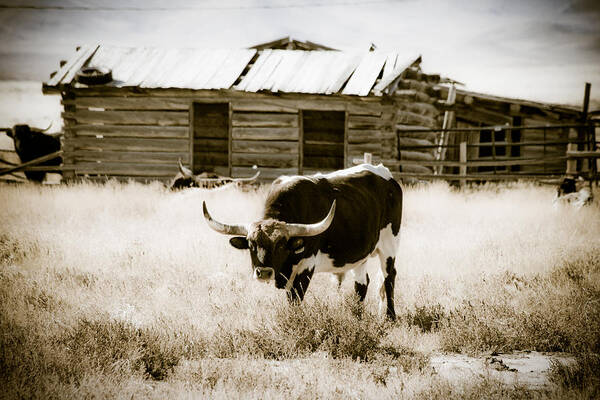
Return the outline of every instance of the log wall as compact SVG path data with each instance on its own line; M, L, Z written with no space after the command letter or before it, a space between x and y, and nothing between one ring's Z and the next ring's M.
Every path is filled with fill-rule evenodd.
M563 124L578 123L581 114L576 110L563 107L530 102L516 99L512 100L459 92L457 96L455 109L458 127L472 127L502 125L525 126L559 125ZM506 147L505 154L495 159L532 159L565 157L568 129L560 129L531 129L510 131L504 130L504 139L497 145ZM547 162L543 165L525 163L521 165L508 166L503 170L511 172L520 172L533 174L540 173L556 173L560 174L565 172L566 163L564 159ZM468 144L468 160L477 161L488 161L490 157L482 155L481 149L489 139L480 137L479 133L475 132L462 134L462 139L457 134L450 144L457 145L463 138ZM490 167L471 167L468 172L482 172L490 171ZM458 160L458 154L454 152L448 156L446 160ZM442 98L447 92L448 88L442 87Z
M175 176L177 169L177 160L181 158L183 163L190 164L191 155L189 117L189 107L168 98L156 99L149 97L131 97L76 96L68 92L63 98L64 114L64 154L65 178L88 175L113 176L125 176L143 179L164 179Z
M221 175L229 175L229 147L230 125L230 108L228 103L215 103L211 104L203 103L193 103L191 107L190 124L192 131L193 143L192 147L193 167L193 172L196 174L203 172L214 172Z
M299 136L298 112L283 112L243 111L234 109L232 119L232 177L249 176L253 174L252 166L256 165L260 170L262 179L272 179L285 173L297 173L299 160L298 144Z
M439 133L431 132L430 129L439 129L442 125L444 111L438 107L441 95L436 85L439 81L439 75L425 75L418 66L408 70L404 79L399 84L399 88L395 93L396 123L394 132L397 139L397 159L404 161L433 161L435 149L436 140ZM399 172L421 174L433 174L433 166L415 165L403 165L397 169Z
M79 176L104 176L145 180L156 179L167 180L176 175L178 158L196 173L209 169L223 176L244 177L253 175L255 165L261 170L261 180L271 180L283 174L326 172L352 165L352 159L370 151L378 159L397 159L397 139L394 128L396 116L393 105L382 98L360 98L352 96L275 95L225 91L156 90L90 87L74 89L63 94L65 137L65 170L67 179ZM312 123L315 115L321 116Z
M543 164L520 164L496 168L488 166L468 168L468 173L485 172L511 172L557 174L565 173L566 167L566 159L557 159L565 156L569 134L569 128L559 128L555 129L504 129L495 132L495 137L488 131L482 135L478 130L459 134L455 133L449 144L455 146L447 151L447 160L458 161L458 145L463 139L468 142L467 157L468 161L497 161L541 159L543 158L556 159ZM511 125L527 127L528 126L555 125L565 123L559 120L517 117L511 120ZM473 119L466 119L459 114L457 123L457 127L472 128L482 126L490 126L495 125L489 120L478 121ZM491 150L493 141L495 149Z

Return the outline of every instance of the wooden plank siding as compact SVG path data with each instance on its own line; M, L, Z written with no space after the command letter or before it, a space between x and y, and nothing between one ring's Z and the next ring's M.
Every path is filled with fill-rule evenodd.
M148 164L165 163L171 165L175 165L180 158L184 164L189 164L190 158L190 154L186 151L182 152L154 151L113 151L101 150L74 149L70 151L69 157L76 162L89 162L100 161L105 162L109 161L124 162L131 162L143 164Z
M177 162L180 158L184 164L191 165L189 99L141 97L135 98L99 96L75 96L68 92L63 98L65 128L64 147L65 153L63 157L66 171L71 171L66 176L66 180L85 175L102 175L120 177L144 178L149 177L164 179L171 178L178 172Z
M150 151L162 152L166 151L179 152L184 152L188 150L188 139L145 139L121 137L118 138L112 137L99 138L95 137L71 137L65 143L65 149L70 150L82 149L91 150L104 151L108 150L113 151Z
M232 176L237 177L253 175L251 168L256 165L261 172L260 180L270 180L275 175L289 174L291 170L293 174L298 174L299 158L298 146L299 132L298 112L248 111L240 111L233 108L231 123L232 129L231 164ZM288 106L286 110L293 109Z
M454 135L454 140L448 144L456 147L461 140L467 141L467 158L470 162L467 173L483 173L494 170L493 165L488 163L496 160L498 168L494 168L497 174L505 171L517 173L536 173L561 174L566 170L566 161L564 157L566 151L568 138L568 128L554 129L547 129L544 136L544 129L527 129L527 126L554 125L558 122L550 119L543 120L526 118L522 120L519 118L514 120L514 126L523 126L523 129L514 129L514 133L509 129L503 129L497 132L494 142L488 129L484 136L478 131L468 131ZM460 120L456 122L458 128L475 128L484 124L487 125L487 121L475 122ZM457 151L453 149L448 149L447 160L458 160ZM543 163L520 163L519 160L543 159L548 159ZM518 162L509 165L503 164L503 160L514 160ZM495 154L490 154L493 143L496 147ZM503 140L496 140L499 136Z
M176 174L178 158L195 172L210 169L222 175L245 178L257 172L251 167L256 164L261 172L260 180L270 180L280 175L328 171L352 165L352 159L369 152L380 158L393 157L389 148L393 147L395 116L390 104L382 105L380 99L345 96L327 96L280 94L275 96L258 93L241 93L234 91L196 91L168 89L154 90L139 88L135 90L91 87L86 90L74 88L63 94L65 129L65 165L73 169L75 177L87 174L139 178L145 180L149 177L171 178ZM310 116L316 112L337 118L317 118L311 126ZM386 143L386 151L382 151L382 140ZM209 111L215 105L220 111Z
M362 158L365 152L371 153L374 158L381 158L382 154L382 136L381 132L384 127L385 123L381 116L368 116L349 113L347 125L348 126L347 137L347 158L350 164L346 165L351 165L353 158Z
M214 172L216 167L227 167L229 170L230 160L230 107L228 103L198 103L194 102L192 106L192 118L191 122L193 138L193 166L192 171L197 174L206 171Z
M128 126L118 125L102 125L76 124L69 128L76 136L83 137L89 136L94 137L98 136L109 137L149 138L172 138L189 139L189 128L181 126L167 127L148 125L132 125Z
M187 126L189 116L188 111L137 111L133 112L108 110L104 111L95 111L79 109L74 112L64 112L62 116L65 119L73 119L79 124L103 124L126 125L147 125L170 126Z
M545 129L528 129L524 129L520 130L520 143L539 143L552 141L559 142L558 144L530 145L524 145L520 146L520 153L522 157L527 158L558 157L565 155L567 148L566 142L569 138L569 128L562 129ZM560 173L566 171L566 160L556 160L558 161L544 164L543 168L532 165L524 165L520 167L520 171L529 172L537 172ZM540 121L525 118L523 122L523 126L532 125L540 125ZM541 123L552 124L553 121L546 120Z
M345 145L346 113L339 111L325 111L303 110L302 120L303 130L302 150L303 152L303 168L312 169L321 169L321 172L331 171L344 168L345 160Z

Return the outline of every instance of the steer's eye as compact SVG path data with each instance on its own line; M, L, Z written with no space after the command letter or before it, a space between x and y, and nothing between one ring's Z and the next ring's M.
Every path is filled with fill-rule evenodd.
M289 248L295 252L297 254L302 253L304 250L304 240L301 238L294 238L289 241Z

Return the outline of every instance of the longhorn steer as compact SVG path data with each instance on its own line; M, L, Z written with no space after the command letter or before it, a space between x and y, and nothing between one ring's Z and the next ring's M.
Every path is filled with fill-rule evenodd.
M203 172L200 174L194 175L191 170L183 166L180 159L178 163L179 168L179 172L172 181L169 187L172 190L178 190L188 188L206 188L211 189L231 183L250 183L256 180L260 173L258 170L254 176L247 178L237 178L223 177L213 173L207 172Z
M276 288L286 289L289 301L302 301L314 272L330 272L340 275L352 269L355 273L355 289L360 301L364 300L370 280L365 267L368 258L377 255L380 259L384 280L380 290L380 310L387 299L386 315L391 319L395 319L394 299L395 258L399 243L402 208L402 190L386 167L365 164L324 175L281 177L274 181L267 199L263 220L247 225L227 225L214 220L203 203L204 216L210 227L221 234L234 235L229 244L238 249L249 249L254 277L262 282L274 279Z
M22 163L30 161L48 154L61 150L61 144L59 138L44 133L49 127L45 129L40 129L32 128L28 125L20 124L10 128L0 128L1 131L5 131L9 137L13 138L15 149ZM40 182L44 180L46 173L41 171L25 171L26 177L30 180ZM58 166L63 162L60 156L55 158L41 163L42 166Z
M560 185L557 189L557 194L553 201L554 206L561 204L569 204L575 208L579 209L586 205L591 204L593 200L593 196L590 190L586 185L586 181L580 176L578 178L566 177L561 181Z

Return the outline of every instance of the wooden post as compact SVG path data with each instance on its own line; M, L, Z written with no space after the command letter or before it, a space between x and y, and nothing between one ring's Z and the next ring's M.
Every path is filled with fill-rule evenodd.
M304 141L303 112L300 108L298 111L298 134L299 132L298 139L298 174L303 176L304 153Z
M586 123L588 115L590 98L591 87L591 83L587 82L586 81L585 88L584 97L582 111L582 122Z
M575 176L577 173L577 159L569 159L568 157L567 161L566 174L567 175ZM570 142L567 146L567 154L570 152L577 151L577 144L571 143Z
M464 178L467 174L467 142L463 141L461 142L460 143L460 151L459 160L461 164L459 170L460 168L460 176ZM466 180L461 178L460 182L460 186L462 187L466 184Z
M232 168L233 144L232 132L233 118L233 111L232 102L229 102L228 105L228 176L231 177L232 175ZM192 156L193 158L193 153Z
M586 125L588 115L591 87L591 83L586 82L584 92L584 96L582 108L582 116L581 123ZM578 131L578 139L579 143L576 149L582 151L587 149L588 137L588 133L586 128L580 128ZM586 160L580 160L576 161L580 164L580 169L583 170L586 164Z
M63 181L66 182L73 181L76 175L76 171L73 167L75 164L75 160L71 154L70 146L71 142L77 135L75 128L77 124L76 120L71 118L64 118L64 128L63 126L64 135L61 144L62 149L66 151L63 155L63 166L70 167L63 172ZM75 104L66 104L66 103L75 101L75 95L71 92L67 92L62 95L62 102L65 113L76 113L76 108Z
M194 172L194 135L195 137L194 130L195 108L195 104L192 100L189 107L189 125L188 129L189 129L188 135L189 143L189 161L188 166L191 171ZM231 119L229 123L231 124Z
M588 125L588 118L589 106L591 87L591 83L586 82L585 87L584 97L582 111L582 121L584 124ZM596 150L595 125L590 125L585 127L585 137L587 150L592 151ZM589 167L590 177L590 190L593 190L593 182L597 181L598 161L597 159L590 158L586 164L586 160L582 160L583 166Z
M364 163L369 164L373 163L372 162L372 154L370 153L364 153Z
M445 146L447 145L448 141L449 132L445 132L445 130L451 128L453 123L454 117L454 111L446 111L444 115L443 125L438 148L436 154L436 160L444 161L447 148ZM446 106L454 105L456 100L456 89L454 83L449 89L448 96L446 100ZM443 173L443 165L435 168L434 172L436 175Z
M348 126L349 118L348 107L346 104L344 114L344 164L345 168L350 167L352 166L353 162L350 158L349 156L348 147Z

